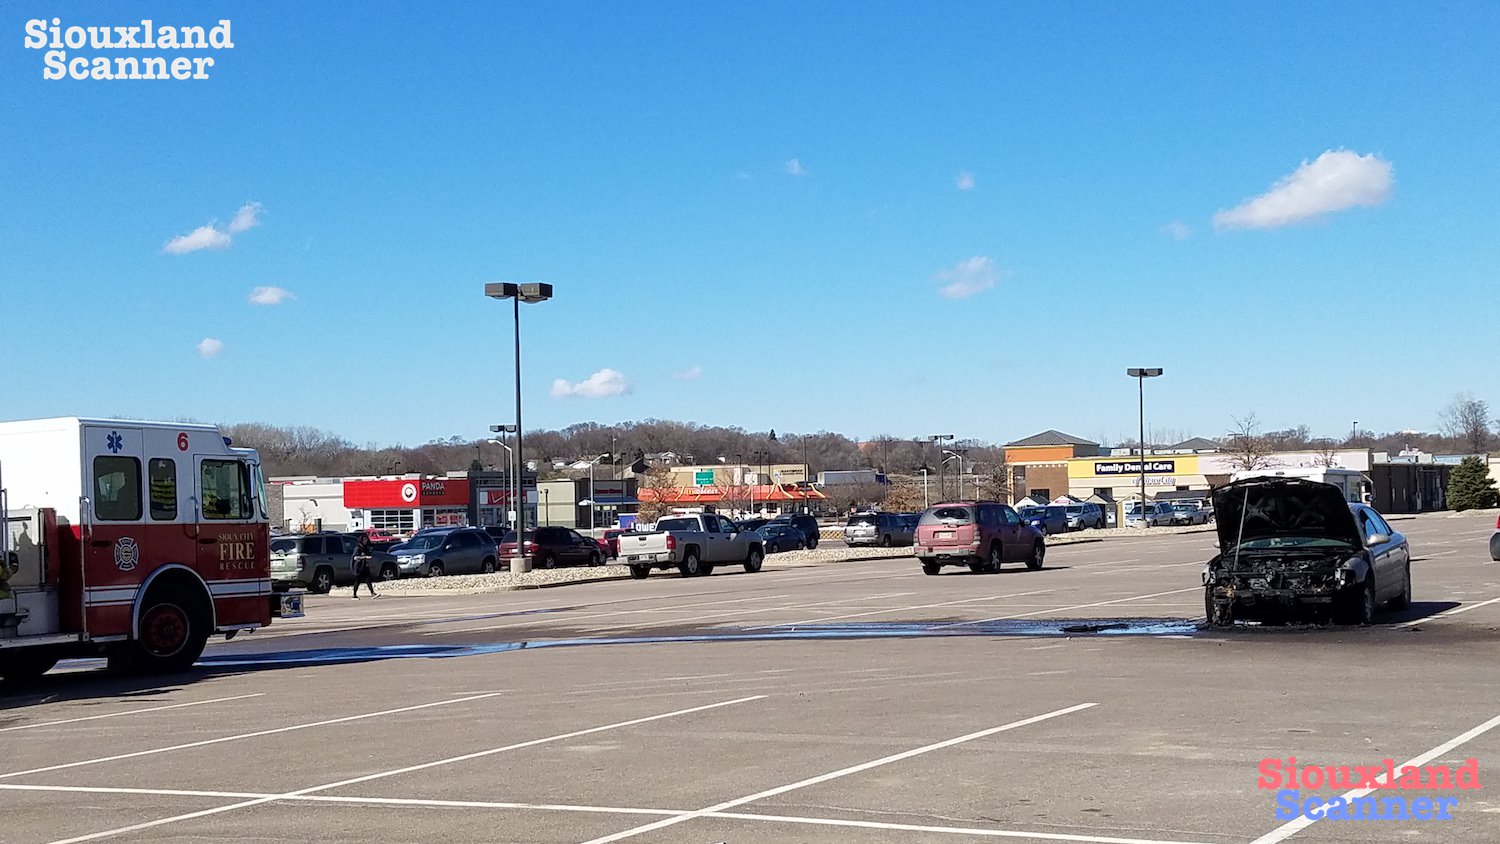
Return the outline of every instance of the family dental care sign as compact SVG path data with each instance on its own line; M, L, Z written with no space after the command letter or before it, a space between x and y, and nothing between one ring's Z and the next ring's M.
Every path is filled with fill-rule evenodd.
M209 78L209 69L215 66L215 57L208 55L182 55L179 51L232 50L231 20L221 19L213 27L158 25L152 20L141 20L138 25L112 26L64 26L60 18L28 20L23 28L25 49L44 50L42 74L45 80L201 80ZM108 56L98 51L112 51Z

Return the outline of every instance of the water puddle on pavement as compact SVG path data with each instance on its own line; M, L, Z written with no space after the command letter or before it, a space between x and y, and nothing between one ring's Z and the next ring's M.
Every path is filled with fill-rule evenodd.
M1174 618L1008 619L977 622L949 620L913 622L860 622L800 625L757 629L725 627L677 634L618 637L581 637L488 643L381 645L215 654L198 662L200 667L221 668L298 664L335 664L410 658L452 658L548 648L610 645L802 640L917 638L974 638L1120 636L1184 638L1200 632L1197 620Z

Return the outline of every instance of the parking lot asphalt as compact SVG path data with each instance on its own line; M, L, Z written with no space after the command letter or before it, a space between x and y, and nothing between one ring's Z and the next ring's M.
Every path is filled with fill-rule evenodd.
M1199 569L1214 550L1212 532L1120 539L1052 548L1045 569L924 576L911 558L726 572L692 580L669 575L523 592L307 600L307 617L210 647L194 673L155 681L109 676L87 661L66 664L35 686L0 697L0 842L212 840L562 842L932 842L971 839L1159 844L1163 842L1493 842L1500 839L1500 572L1486 552L1494 515L1435 515L1395 522L1412 541L1415 604L1364 629L1302 625L1203 630ZM1291 757L1312 765L1449 764L1477 758L1483 790L1458 792L1452 820L1286 822L1275 817L1276 792L1256 787L1261 759Z

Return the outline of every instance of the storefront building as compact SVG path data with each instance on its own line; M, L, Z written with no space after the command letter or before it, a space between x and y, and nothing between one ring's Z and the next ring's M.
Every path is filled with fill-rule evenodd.
M469 520L470 486L468 478L418 478L347 480L343 483L344 506L351 512L351 529L375 528L395 534L408 535L424 528L467 524Z

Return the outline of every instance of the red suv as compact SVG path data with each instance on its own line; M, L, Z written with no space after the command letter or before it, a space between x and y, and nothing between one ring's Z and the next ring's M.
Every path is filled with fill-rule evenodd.
M966 501L937 504L925 510L919 519L912 552L920 560L924 574L937 575L945 565L967 565L973 573L998 572L1004 562L1024 562L1029 570L1042 569L1045 553L1045 542L1039 530L1023 521L1014 509L1002 503L983 501Z

